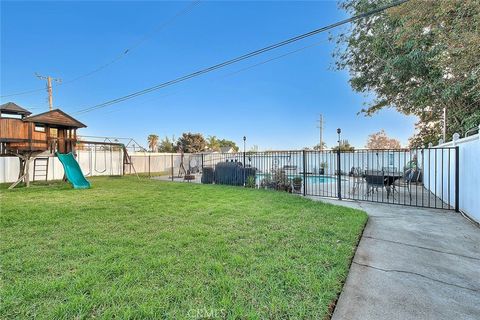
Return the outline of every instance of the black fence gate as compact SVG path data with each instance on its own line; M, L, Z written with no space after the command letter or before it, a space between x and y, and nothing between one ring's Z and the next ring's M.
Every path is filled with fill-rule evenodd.
M335 151L331 150L315 151L308 150L294 151L243 152L233 153L203 153L198 161L202 163L200 172L207 172L212 178L203 181L207 183L214 182L214 173L217 166L225 167L225 163L234 163L230 167L235 171L222 179L222 183L229 184L228 179L232 180L232 185L239 185L239 181L248 187L267 188L299 193L308 196L315 196L378 202L402 205L458 210L459 200L459 147L446 148L403 149L387 150L358 149L354 151Z

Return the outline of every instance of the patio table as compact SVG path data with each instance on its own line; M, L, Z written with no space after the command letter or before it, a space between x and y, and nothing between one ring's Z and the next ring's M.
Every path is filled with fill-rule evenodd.
M385 187L387 194L387 200L389 197L391 192L391 188L395 189L395 181L396 181L403 177L402 173L398 172L372 171L367 170L364 175L364 177L367 183L367 191L366 196L368 196L371 191L373 195L373 189L379 187Z

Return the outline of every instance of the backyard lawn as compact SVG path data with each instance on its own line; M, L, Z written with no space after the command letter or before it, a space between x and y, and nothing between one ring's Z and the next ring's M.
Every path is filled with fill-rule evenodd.
M11 191L2 186L0 192L1 216L0 244L1 256L0 319L26 318L53 319L91 318L182 319L215 318L244 319L307 319L322 319L328 315L330 306L341 290L358 240L367 218L365 213L352 209L325 204L279 192L219 186L164 182L130 177L117 178L91 178L92 190L74 190L66 183L54 183L49 186L41 185Z

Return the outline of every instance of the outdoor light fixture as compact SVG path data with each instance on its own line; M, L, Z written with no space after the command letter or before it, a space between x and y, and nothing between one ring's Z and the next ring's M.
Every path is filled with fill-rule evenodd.
M341 186L341 162L340 158L341 150L341 128L337 128L338 140L337 160L337 172L338 176L337 181L337 185L338 199L341 200L342 200Z

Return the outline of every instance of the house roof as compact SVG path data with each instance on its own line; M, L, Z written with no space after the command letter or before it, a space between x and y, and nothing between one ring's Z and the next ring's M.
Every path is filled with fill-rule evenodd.
M64 127L79 128L83 128L87 126L59 109L54 109L54 110L31 116L29 116L23 119L25 121L40 123L45 124L56 125Z
M0 105L0 111L1 113L10 114L15 114L27 116L31 114L31 112L23 108L12 102L7 102L7 103Z
M233 148L230 146L223 146L225 147L220 147L220 151L223 153L228 153L233 152Z

